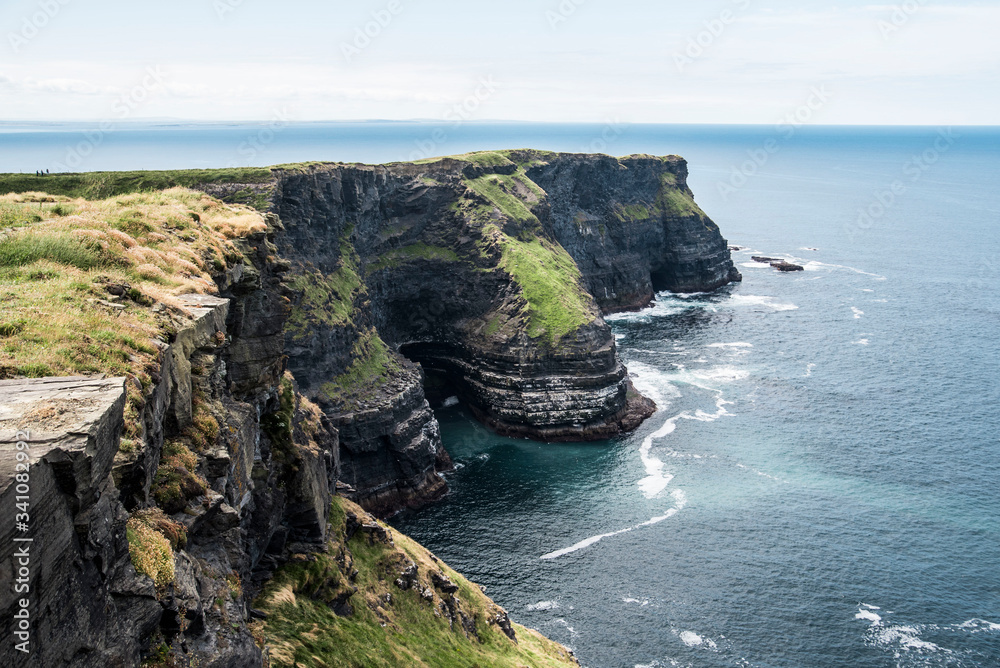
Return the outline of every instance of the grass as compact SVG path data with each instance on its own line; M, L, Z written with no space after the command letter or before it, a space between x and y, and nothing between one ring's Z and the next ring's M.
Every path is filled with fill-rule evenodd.
M361 331L351 353L352 362L346 371L320 387L321 395L334 404L349 407L375 398L380 390L392 376L402 371L401 364L380 337L373 327Z
M0 378L98 374L146 376L157 366L158 349L152 339L165 338L171 325L166 315L179 312L176 294L215 292L212 274L234 262L243 262L243 255L234 240L267 228L259 213L247 208L227 205L201 193L180 188L158 193L134 194L93 201L81 199L58 201L71 216L53 211L51 195L32 193L0 196L0 206L29 207L41 219L9 230L0 243L0 333L8 333L0 338ZM150 307L159 301L166 311L157 315Z
M624 205L620 207L620 211L617 215L622 221L631 220L649 220L653 215L653 211L647 206L640 204L633 204L629 205Z
M174 563L174 553L170 541L161 533L154 528L147 519L141 516L133 516L127 521L126 531L131 561L136 571L150 577L159 589L174 581L175 576Z
M376 271L387 268L396 267L402 264L419 260L447 262L457 262L461 260L460 256L451 249L427 244L423 242L416 242L388 252L379 257L376 261L367 266L367 271Z
M478 166L485 167L507 166L515 164L510 159L501 152L491 151L482 151L464 154L429 158L417 161L412 164L431 164L447 159L459 160L471 163Z
M279 394L279 406L276 411L262 416L260 421L261 429L268 437L272 445L271 453L274 460L279 464L280 470L291 472L298 469L295 465L295 447L293 437L293 423L295 408L295 394L291 374L287 372L280 381Z
M527 241L511 238L494 227L485 233L492 236L502 252L501 265L513 278L520 287L526 302L528 321L527 334L533 338L543 337L550 343L555 343L564 336L595 320L599 316L592 299L583 287L581 274L575 262L561 246L542 237Z
M351 323L355 300L365 291L358 269L359 259L353 247L345 241L342 245L343 250L337 269L327 276L317 271L305 271L289 281L289 288L302 294L300 298L293 306L285 328L295 339L300 340L307 337L322 326L329 327L342 327Z
M255 607L268 612L264 632L273 667L318 668L385 668L403 666L453 668L493 667L512 668L525 666L552 668L576 665L562 647L525 628L515 625L518 642L513 642L488 620L500 610L474 585L432 557L429 552L401 534L388 528L393 543L374 540L361 531L345 542L345 519L347 511L367 522L376 521L358 507L338 497L331 506L332 539L328 553L310 555L309 561L293 562L280 569L255 602ZM458 622L453 625L442 612L449 603L475 622L475 633L467 633ZM459 587L456 597L434 590L429 573L441 572ZM411 562L419 567L415 586L405 590L393 583L402 569ZM335 600L348 600L354 611L350 616L338 617L328 604ZM420 595L425 589L434 592L429 600ZM353 580L348 576L356 568L357 574Z
M658 195L657 204L665 213L680 216L703 215L700 209L689 192L676 187L676 177L671 173L664 173L661 178L662 185Z
M473 179L464 179L465 184L473 191L489 203L488 212L495 208L508 218L523 224L528 223L534 226L540 226L539 220L530 209L528 205L536 203L545 195L544 191L526 177L522 167L512 175L489 174Z
M63 173L40 176L25 174L0 174L0 195L12 193L38 192L91 200L105 199L127 194L156 192L178 187L190 188L213 184L266 184L273 178L269 168L230 168L230 169L69 173ZM266 206L266 202L258 202L258 194L252 189L243 189L235 194L231 203Z

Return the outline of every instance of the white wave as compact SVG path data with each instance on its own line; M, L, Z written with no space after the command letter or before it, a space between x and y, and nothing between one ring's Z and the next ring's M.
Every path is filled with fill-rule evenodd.
M575 636L579 634L576 631L564 618L559 618L554 621L563 626L570 632L571 636Z
M811 377L813 371L816 367L817 365L813 363L807 364L807 365L805 377Z
M675 501L675 506L667 511L664 515L652 518L647 521L631 527L587 538L571 546L540 556L544 560L553 560L589 547L604 539L631 532L637 529L654 525L664 521L672 517L682 510L687 504L686 497L682 490L675 490L671 495Z
M670 381L670 375L652 366L639 362L629 362L628 366L633 384L639 392L656 402L661 410L670 404L669 399L679 397L680 393Z
M740 266L746 268L770 268L770 265L765 263L751 262L744 263L740 263Z
M905 650L916 650L920 652L942 652L950 654L951 650L945 649L933 643L920 639L918 629L912 626L889 626L878 629L872 635L872 644L883 647L896 646Z
M857 619L863 619L869 621L874 625L881 624L882 617L870 609L861 608L854 617Z
M452 396L445 399L443 403L443 407L446 408L455 406L459 404L459 400L457 396Z
M622 601L629 604L636 604L642 607L650 606L650 602L647 598L642 600L630 597L623 597Z
M665 490L673 478L673 475L664 473L664 462L651 454L653 441L668 436L676 429L676 422L683 414L668 419L657 431L645 438L639 449L639 454L647 475L637 484L646 498L653 498Z
M752 348L755 346L753 344L745 342L737 342L733 343L717 343L709 344L705 347L712 348L720 348L724 349L729 348Z
M969 630L973 633L984 631L1000 631L1000 624L990 622L986 620L974 618L956 626L959 628Z
M851 307L855 319L860 319L864 315L864 311L861 310L856 307Z
M861 607L866 608L869 610L881 610L881 607L863 603L862 605L861 603Z
M732 295L730 302L737 306L762 306L770 308L776 311L783 311L796 310L800 307L794 304L779 302L773 297L768 296L748 295Z
M691 376L697 379L708 381L732 382L745 379L749 376L749 371L745 369L740 369L730 366L719 366L710 368L692 371ZM702 389L717 390L717 388L711 387Z
M717 649L717 644L712 640L691 631L681 631L676 633L682 642L689 647L699 647L704 646L713 649Z
M869 345L870 341L870 340L866 338L863 338L857 341L853 342L852 343L852 344L865 346Z
M557 601L542 601L537 603L531 604L525 607L529 611L547 611L559 609L561 607Z
M803 247L798 249L799 250L812 251L816 251L820 250L818 248L807 247Z
M759 470L745 465L737 462L736 466L741 469L747 470L759 476L781 483L785 483L786 481L777 477L771 475L763 472Z
M883 282L887 277L845 265L829 264L813 260L805 261L799 258L790 258L789 261L799 263L805 262L803 266L806 271L816 271L823 268L836 269L841 269L872 277Z
M863 289L860 291L870 293L876 292L872 289Z
M672 315L683 312L691 308L696 303L686 303L680 302L666 298L658 298L651 306L636 312L624 312L606 315L603 319L607 322L647 322L653 319Z

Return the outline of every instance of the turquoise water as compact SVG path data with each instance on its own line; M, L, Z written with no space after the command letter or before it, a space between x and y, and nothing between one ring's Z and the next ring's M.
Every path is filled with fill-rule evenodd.
M800 128L790 135L775 128L591 125L469 124L448 130L436 153L521 146L576 151L679 153L689 158L694 195L731 242L748 248L734 255L746 280L711 295L660 295L653 309L609 318L636 384L659 403L659 412L630 437L602 443L548 445L493 436L458 407L438 411L444 442L460 467L448 477L452 493L435 506L395 518L394 523L476 581L517 619L572 647L590 668L664 666L849 667L1000 666L1000 415L1000 304L995 286L1000 278L1000 132L995 129L879 128ZM116 169L226 166L255 126L140 127L112 134L89 156L84 169ZM408 158L434 124L307 124L283 129L254 159L257 164L316 159L382 161ZM79 128L35 128L0 134L0 171L46 167L82 136ZM749 260L752 254L778 255L806 265L801 274L781 274Z

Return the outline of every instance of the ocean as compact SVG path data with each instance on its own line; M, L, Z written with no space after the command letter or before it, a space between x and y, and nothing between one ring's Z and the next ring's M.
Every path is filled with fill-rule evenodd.
M494 148L530 147L555 150L684 155L696 199L729 239L745 281L710 294L663 294L645 311L607 317L637 387L657 402L659 411L628 437L597 443L552 445L494 436L458 405L438 411L445 445L457 463L448 498L423 510L398 515L392 522L476 582L517 620L573 648L583 665L591 668L704 667L1000 667L1000 499L1000 245L1000 130L993 128L878 128L604 125L373 123L285 125L153 124L117 128L100 138L87 126L0 126L0 172L54 168L90 148L76 169L165 169L324 160L383 162ZM753 254L781 257L804 265L805 272L785 275L750 259Z

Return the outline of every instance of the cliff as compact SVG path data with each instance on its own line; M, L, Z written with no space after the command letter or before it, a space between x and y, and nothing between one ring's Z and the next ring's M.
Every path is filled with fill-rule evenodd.
M497 432L553 441L605 438L635 428L654 408L632 388L601 313L644 306L657 290L707 290L739 278L717 227L693 204L681 158L583 156L526 151L504 151L385 166L318 164L251 170L0 177L0 272L6 308L0 323L0 397L0 507L8 518L19 512L18 474L30 477L29 537L34 539L30 591L33 664L9 645L0 648L3 665L136 665L141 656L164 665L236 666L301 663L312 634L296 623L301 606L274 594L280 582L298 602L305 591L353 629L385 634L387 666L398 648L390 634L427 612L449 622L426 637L426 652L467 642L486 664L505 656L515 665L561 665L572 660L531 632L514 631L502 610L450 574L406 540L367 517L429 502L447 491L440 472L451 467L430 404L455 395ZM15 525L6 524L0 554L0 629L11 638L20 598L13 594ZM391 567L409 559L416 572L385 580ZM287 564L308 563L308 579Z

